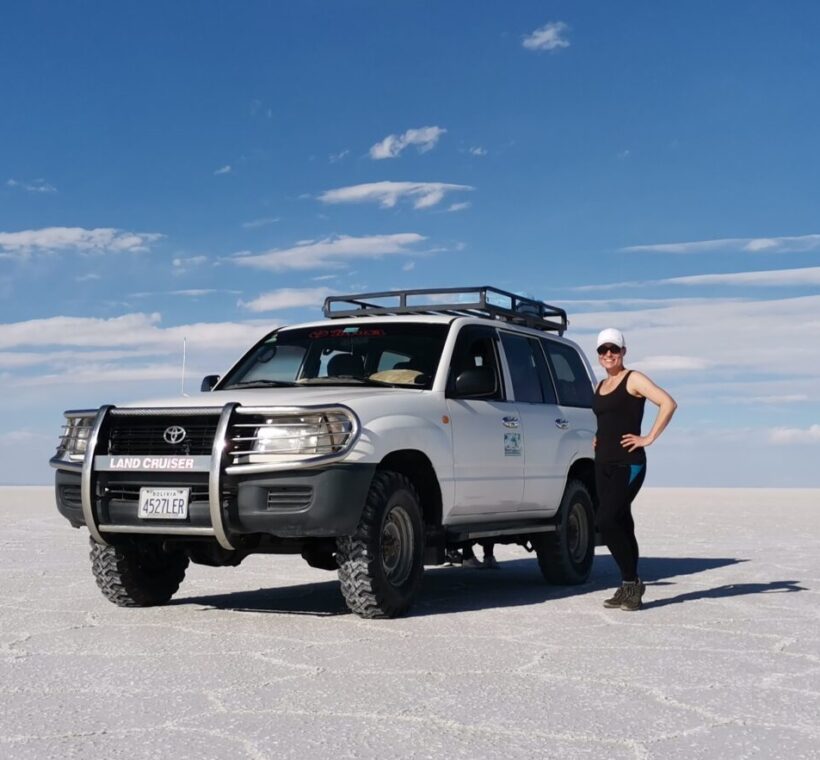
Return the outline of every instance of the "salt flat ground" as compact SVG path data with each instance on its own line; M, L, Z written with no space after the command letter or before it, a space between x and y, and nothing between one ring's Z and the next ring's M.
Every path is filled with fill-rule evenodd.
M820 491L645 489L635 506L647 585L646 608L637 614L601 608L616 579L615 565L600 548L590 585L569 589L545 586L532 557L519 548L499 547L499 571L429 568L421 597L410 617L389 621L363 621L346 612L333 574L309 568L297 557L252 557L238 568L191 567L177 598L166 608L120 609L105 601L94 584L87 556L87 532L72 530L56 511L48 488L0 488L0 756L14 758L478 758L818 758L820 747Z

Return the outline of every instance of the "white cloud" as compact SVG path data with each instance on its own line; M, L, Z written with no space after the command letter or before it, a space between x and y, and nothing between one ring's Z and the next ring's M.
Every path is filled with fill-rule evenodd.
M157 296L167 296L198 297L209 295L222 293L236 295L241 291L231 290L209 289L178 289L180 290L162 291L155 291L137 292L129 294L128 298L143 298Z
M596 367L594 341L598 331L604 326L614 326L624 330L628 347L627 365L650 367L682 382L682 368L691 381L710 384L742 378L743 384L737 384L738 396L788 395L808 392L806 378L820 376L820 353L815 348L820 322L820 294L795 298L764 300L713 299L698 303L675 303L647 308L572 312L570 337L584 347ZM752 387L750 383L769 379L773 372L790 382L763 391L759 386ZM702 384L698 396L709 399L719 395ZM675 361L670 361L670 347L674 347Z
M61 370L55 373L45 373L27 378L23 381L27 387L60 386L67 384L80 385L86 387L96 385L142 382L169 381L179 383L181 376L181 365L175 361L161 363L151 363L139 366L125 365L99 365L86 363L73 367L70 373Z
M670 278L657 281L658 284L703 285L729 285L736 286L745 285L774 287L779 286L797 286L820 285L820 267L809 267L793 269L698 275Z
M321 201L328 204L377 202L383 208L392 208L403 198L413 199L413 206L417 209L429 208L439 203L448 192L471 191L473 187L465 185L438 183L422 183L383 181L339 188L323 192L319 197Z
M455 212L465 210L471 206L471 202L457 202L459 203L454 203L450 205L447 211L451 212Z
M694 275L654 280L630 281L574 287L574 291L601 291L625 288L667 285L679 285L688 286L711 285L775 287L784 286L807 286L820 285L820 267L805 267L792 269Z
M545 50L550 51L559 50L570 46L570 42L562 36L569 28L566 23L560 21L556 22L551 22L535 30L531 33L522 38L522 45L525 49L532 50Z
M329 154L328 158L331 163L336 163L342 160L348 156L352 152L348 149L345 149L335 154L333 153Z
M672 243L652 244L630 246L620 249L626 252L650 252L680 254L694 254L728 250L754 253L759 252L771 253L794 252L802 252L820 249L820 233L798 236L786 236L767 238L731 238Z
M190 342L200 342L214 349L234 349L238 346L245 346L260 335L260 325L254 322L198 323L161 328L161 316L157 313L133 313L111 318L70 317L60 316L13 323L0 324L0 349L20 347L46 347L55 346L91 348L133 347L161 352L175 352L186 336Z
M37 179L30 181L20 181L10 178L6 183L7 187L19 188L29 192L40 193L53 193L57 192L57 188L43 179Z
M232 172L232 165L225 165L215 171L212 173L216 176L228 174Z
M254 229L276 223L280 221L280 217L262 217L242 223L241 226L245 229Z
M402 270L406 272L413 271L415 268L415 261L411 261L406 263L402 266Z
M562 306L574 306L581 307L594 306L600 308L607 306L638 306L642 307L661 306L669 306L687 304L697 304L714 303L713 299L689 297L681 298L619 298L578 299L561 299ZM730 299L723 299L724 302Z
M623 281L619 282L589 285L576 286L570 289L579 292L590 292L611 290L634 287L642 287L648 285L660 284L661 281Z
M814 424L805 429L797 428L786 428L784 427L776 428L770 431L770 441L775 444L816 444L820 443L820 424Z
M704 404L711 403L738 405L754 405L760 407L779 407L798 404L805 407L820 401L820 391L810 376L802 375L798 378L793 376L783 376L776 380L768 379L750 379L745 372L738 381L715 381L705 374L709 386L700 403ZM692 390L700 394L702 389L700 383L691 385Z
M172 273L175 275L182 275L202 265L207 262L208 257L201 255L188 257L175 257L172 261Z
M634 368L645 372L662 371L691 371L707 369L710 365L709 361L703 358L695 356L669 355L656 355L654 356L648 356L633 364Z
M436 126L427 126L414 129L409 129L400 135L393 134L389 135L379 142L370 147L369 154L372 159L378 160L398 157L406 148L412 145L416 146L419 153L424 153L433 149L442 135L446 133L446 129Z
M237 291L223 291L216 289L182 289L180 290L175 290L162 293L164 295L175 295L189 297L199 297L213 294L222 293L235 294Z
M96 364L154 356L158 353L157 349L146 349L142 350L137 348L115 349L86 349L79 353L75 347L68 350L55 350L49 347L49 350L40 352L34 351L0 351L0 369L17 369L47 364L57 367L62 371L69 372L76 370L79 356L84 364L88 362Z
M250 301L239 301L238 305L250 311L259 313L284 309L303 307L320 307L326 297L335 292L327 288L284 288L278 290L265 293Z
M197 387L199 376L228 367L248 348L277 325L272 320L217 323L198 323L163 327L159 314L136 313L108 319L64 316L0 325L0 349L19 348L23 350L0 351L0 372L5 386L17 389L0 401L0 405L28 404L40 408L45 404L95 404L105 401L117 402L157 393L173 394L178 392L181 375L183 339L187 341L189 389ZM53 387L62 400L55 403L55 395L43 396L40 387Z
M354 259L380 258L385 255L402 254L407 255L415 253L410 247L425 240L425 236L415 233L399 233L395 234L357 237L347 236L337 236L316 241L310 240L299 241L295 246L285 249L273 249L261 254L238 254L231 259L238 265L273 271L302 270L321 268L337 268Z
M100 280L101 276L96 273L88 273L83 275L79 275L74 278L76 282L84 282L96 280Z
M27 429L20 429L0 434L0 446L21 445L25 445L33 442L42 443L48 443L55 442L56 447L55 436L41 433Z
M27 255L37 252L70 251L85 253L120 252L139 252L147 250L151 244L164 237L156 233L135 233L112 228L49 227L15 232L0 232L0 256L7 257L14 254Z
M750 397L749 402L754 404L775 405L798 403L807 402L809 398L807 394L785 394L783 395L762 396Z
M477 157L481 157L486 156L488 151L484 147L478 146L474 146L470 148L468 152L472 155Z

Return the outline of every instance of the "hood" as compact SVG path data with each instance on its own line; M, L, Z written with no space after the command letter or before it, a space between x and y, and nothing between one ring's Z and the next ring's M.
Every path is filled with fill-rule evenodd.
M359 401L396 394L416 396L425 391L408 388L383 388L348 386L317 387L303 386L304 387L226 390L198 393L186 396L176 396L126 402L115 406L119 408L135 408L154 407L173 408L206 407L220 408L229 402L236 402L244 406L310 406L326 404L341 404L354 406Z

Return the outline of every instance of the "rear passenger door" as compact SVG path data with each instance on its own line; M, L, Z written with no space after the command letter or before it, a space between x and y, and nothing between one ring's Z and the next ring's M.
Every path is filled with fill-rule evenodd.
M565 484L566 466L561 454L561 441L565 433L560 424L562 413L556 402L556 393L539 340L534 337L501 330L501 338L510 374L516 403L521 419L524 465L524 492L519 511L553 512L559 506Z
M573 345L546 337L541 340L555 386L557 395L560 424L564 437L564 468L568 467L570 461L579 455L592 456L592 440L597 425L592 408L594 389L587 366Z

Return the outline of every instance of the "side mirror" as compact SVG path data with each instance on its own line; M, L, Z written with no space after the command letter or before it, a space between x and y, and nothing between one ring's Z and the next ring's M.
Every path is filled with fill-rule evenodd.
M213 389L220 379L220 375L208 375L203 378L200 389L201 392L209 392L213 390Z
M484 366L466 370L458 375L455 382L455 396L462 398L481 398L494 396L497 392L496 372L491 368Z

